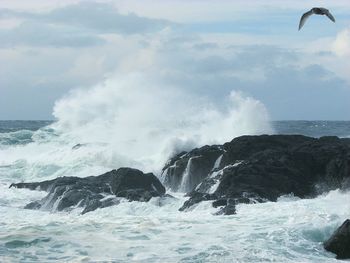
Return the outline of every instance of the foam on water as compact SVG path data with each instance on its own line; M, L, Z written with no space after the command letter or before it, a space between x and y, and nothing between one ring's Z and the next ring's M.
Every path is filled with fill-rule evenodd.
M276 203L270 202L262 204L238 205L236 215L228 216L214 216L215 209L211 207L211 202L204 202L188 212L181 212L177 210L184 200L181 195L175 194L178 199L169 199L162 203L159 198L153 198L150 203L130 202L123 202L117 206L97 210L83 215L73 212L50 213L41 211L25 210L18 207L19 201L16 206L6 207L1 206L0 231L0 252L8 261L31 260L44 261L59 260L83 262L88 261L115 260L119 262L141 261L154 262L269 262L336 262L333 255L323 250L322 243L350 214L350 194L334 191L314 199L301 200L286 196ZM32 196L28 191L11 188L6 196L17 195L19 191L27 196Z
M122 201L118 206L100 209L81 216L78 208L69 213L28 210L22 209L27 203L42 198L46 193L21 189L8 188L12 182L45 180L63 176L84 176L96 175L123 166L139 168L146 172L153 171L157 173L171 154L207 144L222 143L242 134L272 133L268 114L263 104L238 92L232 92L224 105L213 105L205 96L201 97L188 93L184 87L175 87L149 79L139 74L123 77L115 76L90 89L73 91L64 98L57 102L54 111L57 122L36 131L14 131L7 129L0 136L0 261L38 261L42 262L59 261L87 262L91 261L144 262L245 262L249 261L306 262L330 262L335 256L324 251L321 243L344 219L349 217L349 194L336 191L312 200L299 200L292 197L281 198L279 202L249 205L239 205L237 215L229 216L213 216L216 211L209 202L202 202L187 213L177 211L186 199L181 194L173 193L178 199L165 199L155 198L147 203Z
M17 145L22 145L27 144L33 141L32 139L33 133L33 131L25 130L21 130L19 131L4 133L0 133L0 149L2 149L6 148L10 146Z

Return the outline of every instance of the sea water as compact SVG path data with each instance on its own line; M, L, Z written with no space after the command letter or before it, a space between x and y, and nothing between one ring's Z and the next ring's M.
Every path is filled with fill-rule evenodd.
M44 192L9 188L10 183L44 180L66 175L83 176L96 175L124 164L146 169L150 162L140 165L142 159L129 160L130 155L121 155L117 149L114 153L106 142L82 142L77 148L78 138L64 133L58 129L55 122L37 121L0 121L0 262L169 262L336 262L334 255L325 251L322 244L345 219L350 218L350 194L336 190L312 199L299 199L291 195L281 197L278 201L259 204L242 204L237 206L237 214L229 216L217 216L210 202L203 202L189 212L179 212L178 209L186 199L181 193L169 193L176 197L165 202L155 197L149 203L125 201L116 206L101 209L82 215L79 209L68 212L53 212L22 209L26 204L45 196ZM283 121L271 123L271 133L302 134L313 136L334 135L344 137L350 136L350 122L310 121ZM149 169L157 173L157 169L150 165Z

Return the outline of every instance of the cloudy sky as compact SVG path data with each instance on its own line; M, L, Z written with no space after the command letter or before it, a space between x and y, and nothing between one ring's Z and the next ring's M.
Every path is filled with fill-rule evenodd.
M241 1L155 0L78 1L74 0L0 0L0 119L53 119L52 111L56 101L77 89L88 89L116 75L126 75L141 73L156 79L160 83L175 87L199 97L205 97L219 106L233 90L241 92L262 102L273 120L306 119L350 120L350 0L307 1L301 0L268 1L262 0ZM297 30L300 15L314 6L324 6L331 10L337 20L335 24L323 16L315 16L309 19L301 32Z

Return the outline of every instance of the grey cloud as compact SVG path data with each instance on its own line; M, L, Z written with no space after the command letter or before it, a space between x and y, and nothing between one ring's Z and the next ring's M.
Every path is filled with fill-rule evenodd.
M47 13L31 13L14 11L6 9L0 9L0 17L17 17L43 23L49 23L72 26L82 29L88 29L100 34L108 33L125 34L134 34L154 32L166 27L174 24L166 20L158 19L153 19L139 16L133 13L125 14L120 14L116 8L113 5L105 3L87 2L80 2L80 3L55 9Z
M104 44L106 42L100 35L107 34L120 34L125 35L155 32L168 26L173 24L164 20L141 17L131 13L125 15L120 13L111 4L88 2L81 2L77 4L55 9L46 13L34 13L24 12L6 9L0 9L0 18L19 18L25 21L15 28L0 30L0 47L15 47L16 45L43 46L66 47L86 47Z
M145 73L151 74L168 84L173 84L187 92L206 96L220 107L231 90L240 90L260 100L266 105L274 119L347 119L350 114L348 103L350 92L344 81L325 69L322 65L313 65L300 69L300 59L304 54L274 46L232 46L230 49L212 46L208 56L200 48L208 47L206 42L201 43L199 39L190 34L179 34L179 32L171 32L154 51L155 60ZM47 14L30 14L30 18L17 29L18 38L12 34L12 45L16 42L42 46L60 44L63 36L67 39L77 37L96 37L84 42L95 46L91 51L92 57L106 57L101 70L93 79L87 80L86 76L75 75L69 76L70 70L84 49L69 50L66 58L59 55L65 51L57 49L53 52L32 55L25 65L22 53L18 61L7 61L14 64L7 71L2 67L0 73L1 87L5 87L0 96L0 118L43 118L49 116L54 101L70 89L81 86L90 86L102 80L104 73L112 72L118 65L119 56L113 54L103 46L99 46L99 33L122 32L126 34L150 32L144 28L136 26L126 31L113 27L112 15L102 21L88 21L87 17L91 18L92 14L83 18L73 18L70 10L60 9ZM248 79L256 69L263 71L264 78L256 81ZM151 39L145 38L138 44L145 48L153 48ZM102 15L106 5L95 4L101 8L96 14ZM74 43L64 40L72 46L82 44L78 38ZM43 34L52 36L51 40L45 40ZM198 53L193 47L194 43L199 45ZM40 35L35 41L31 38L36 34ZM35 32L37 28L41 28L41 32ZM246 78L241 78L243 70ZM83 15L89 12L78 11ZM91 9L94 4L86 5ZM56 39L54 32L59 32ZM125 19L131 19L128 14ZM111 8L110 12L117 12ZM134 56L130 50L130 57ZM80 3L79 10L83 9ZM94 53L96 49L101 51ZM95 70L91 68L87 72ZM16 105L22 105L21 109Z
M334 56L334 53L330 51L318 51L320 52L316 52L315 55L323 56L327 57L325 56Z
M168 21L159 19L153 19L142 17L132 13L125 15L119 13L112 5L99 3L87 2L81 2L81 3L54 10L46 15L42 15L40 18L44 20L64 24L74 25L79 27L83 27L95 30L100 33L132 34L153 32L161 29L170 24Z
M27 13L18 11L5 8L0 8L0 19L12 18L17 17L21 17L25 18L27 15Z
M14 47L18 45L39 46L68 47L83 47L100 45L105 43L104 39L86 32L71 27L55 25L51 24L44 24L29 22L25 22L15 28L11 29L6 29L0 30L0 47L6 48L10 47Z
M254 46L242 48L233 54L210 56L202 58L189 57L179 51L163 58L162 65L163 69L170 66L166 63L172 63L172 70L169 70L163 78L167 81L172 81L176 85L192 92L206 96L220 107L223 98L228 96L231 90L240 90L262 101L268 109L273 119L348 119L350 115L350 107L348 101L350 97L350 91L346 82L320 64L317 64L301 67L299 62L304 54L272 46ZM254 69L259 69L265 76L261 79L254 80Z
M233 54L228 53L225 55L220 54L216 55L209 55L202 58L197 58L195 62L192 57L184 56L181 48L174 49L173 54L167 54L168 50L172 50L170 46L165 49L162 49L165 55L163 61L166 64L168 60L172 62L175 68L185 68L187 72L197 75L213 75L230 73L245 71L251 71L255 69L262 69L265 71L284 64L285 63L293 63L297 61L297 56L295 52L293 52L273 46L269 46L263 45L259 46L255 46L236 47L236 50L231 53Z
M210 49L214 49L219 47L216 43L212 43L206 42L204 43L200 43L193 45L193 49L201 51L204 50Z

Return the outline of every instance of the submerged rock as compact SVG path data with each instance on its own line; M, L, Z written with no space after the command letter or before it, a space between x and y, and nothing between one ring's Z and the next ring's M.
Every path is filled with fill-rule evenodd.
M75 207L84 207L83 213L89 212L99 208L106 207L118 204L121 198L125 198L130 201L141 201L148 202L152 197L163 196L165 193L165 188L156 177L154 174L150 173L145 174L137 169L127 168L119 168L121 169L111 171L99 176L92 176L84 178L74 177L61 177L56 179L41 182L12 184L10 187L23 188L34 190L48 191L48 195L41 200L30 203L24 208L31 209L42 209L55 210L59 211L72 209Z
M325 243L324 241L324 247L326 250L331 252L337 255L336 259L349 259L350 257L350 221L348 218L333 234Z
M241 136L221 146L206 146L205 150L200 148L173 158L169 164L164 168L164 184L173 189L179 189L178 184L186 176L186 180L193 182L191 191L187 191L189 198L179 210L185 210L199 202L209 200L221 200L221 203L227 202L221 210L223 214L227 214L234 210L232 205L226 209L229 200L234 200L234 204L243 203L249 203L269 201L276 201L278 197L291 193L298 197L303 198L313 197L327 191L338 188L344 189L350 187L350 140L336 137L328 137L314 138L298 135L263 135L259 136ZM191 172L196 169L181 169L175 175L170 168L177 169L179 163L183 167L188 167L192 156L201 156L202 162L208 164L205 170L198 172ZM216 153L209 156L208 151ZM182 179L173 180L174 176Z
M179 211L183 211L187 209L189 207L193 206L193 205L198 203L202 201L216 200L217 198L217 196L213 194L201 193L196 192L192 192L190 195L191 197L189 200L185 201L184 205L179 209Z
M217 215L231 215L236 214L236 203L234 199L230 199L230 198L226 200L225 205L221 208L220 209L216 214ZM215 207L215 205L213 202L213 206Z

